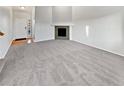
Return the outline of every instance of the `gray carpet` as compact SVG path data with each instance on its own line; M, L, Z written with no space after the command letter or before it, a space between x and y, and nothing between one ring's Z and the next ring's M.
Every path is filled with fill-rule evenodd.
M73 41L63 40L52 40L48 41L45 41L37 43L33 43L28 45L18 46L12 46L9 51L5 59L0 61L4 61L4 66L0 74L0 86L4 85L19 86L34 86L41 85L45 86L47 85L51 86L54 85L67 86L74 85L72 86L83 85L90 85L94 86L97 85L102 86L107 85L124 85L124 57L119 56L105 51L90 47Z

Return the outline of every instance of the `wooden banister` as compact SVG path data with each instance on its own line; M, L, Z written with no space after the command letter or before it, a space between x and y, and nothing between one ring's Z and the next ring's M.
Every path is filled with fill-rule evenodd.
M5 34L2 32L0 32L0 36L3 36Z

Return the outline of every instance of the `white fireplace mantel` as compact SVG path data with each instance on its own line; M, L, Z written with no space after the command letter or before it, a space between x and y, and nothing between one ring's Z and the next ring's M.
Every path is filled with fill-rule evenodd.
M73 26L75 24L69 23L57 23L55 24L51 24L51 26Z

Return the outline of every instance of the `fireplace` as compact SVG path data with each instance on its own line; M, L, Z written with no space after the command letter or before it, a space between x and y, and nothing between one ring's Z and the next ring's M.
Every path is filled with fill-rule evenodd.
M69 26L55 26L55 39L58 39L69 40Z

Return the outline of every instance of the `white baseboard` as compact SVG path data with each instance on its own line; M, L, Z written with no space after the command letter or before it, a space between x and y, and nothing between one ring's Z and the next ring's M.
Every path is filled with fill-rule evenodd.
M34 40L34 42L38 42L51 40L56 40L54 39L43 39L41 40Z
M102 50L108 52L118 55L124 57L124 54L118 53L117 52L106 49L99 47L89 44L83 43L79 41L75 40L71 40L74 41L88 46Z

